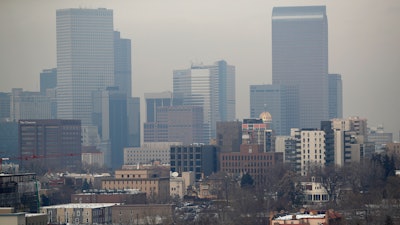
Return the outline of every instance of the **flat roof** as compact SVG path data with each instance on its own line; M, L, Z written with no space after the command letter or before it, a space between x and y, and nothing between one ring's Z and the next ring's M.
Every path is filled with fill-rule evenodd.
M42 207L40 208L47 209L64 208L97 208L110 207L115 205L119 205L116 203L69 203L71 204L67 204L55 205Z
M326 215L324 214L310 215L312 214L287 214L289 215L280 216L276 218L272 219L275 220L290 220L308 219L321 219L325 218ZM296 216L296 218L294 219L293 216Z
M29 217L42 216L47 216L47 214L45 213L27 213L26 212L25 217Z

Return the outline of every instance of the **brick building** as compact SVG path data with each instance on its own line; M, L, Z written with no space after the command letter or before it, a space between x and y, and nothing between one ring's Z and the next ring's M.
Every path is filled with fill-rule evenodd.
M173 222L174 206L169 204L140 204L138 205L116 205L112 207L112 223L115 224L170 224Z
M21 159L28 159L26 160L21 160L22 167L42 166L48 169L57 170L62 170L75 171L80 169L81 165L81 120L69 120L51 119L49 120L21 120L18 122L19 144L19 150Z
M264 174L272 167L279 163L283 163L283 153L279 152L264 152L263 150L264 146L255 144L241 144L240 152L222 153L220 155L220 170L232 174L239 175L247 173L251 175L254 180L256 185L263 185L263 180Z

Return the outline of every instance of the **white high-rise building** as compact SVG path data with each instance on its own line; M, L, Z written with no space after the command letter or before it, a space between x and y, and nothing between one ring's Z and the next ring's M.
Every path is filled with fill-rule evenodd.
M273 85L283 85L294 90L289 98L298 99L298 109L294 109L299 115L298 121L292 121L293 125L288 124L289 127L297 127L296 123L298 122L300 128L319 128L320 122L328 119L328 50L328 26L325 6L302 6L300 7L274 7L272 14L272 81Z
M97 9L61 9L56 12L57 59L57 114L58 118L67 119L80 119L83 125L92 125L92 91L104 90L108 87L114 85L114 43L113 20L113 11L108 9L101 8Z
M291 136L296 138L298 143L296 147L297 163L300 167L299 169L297 166L297 172L301 172L301 175L304 176L308 175L311 169L316 166L323 167L325 164L325 132L321 130L313 129L299 129L295 128L291 130Z
M183 105L203 106L203 108L205 137L209 139L215 138L216 132L216 122L221 121L232 121L236 118L235 109L236 104L235 99L235 67L227 64L225 61L219 61L212 65L192 65L191 68L182 70L174 70L173 75L173 93L183 99Z

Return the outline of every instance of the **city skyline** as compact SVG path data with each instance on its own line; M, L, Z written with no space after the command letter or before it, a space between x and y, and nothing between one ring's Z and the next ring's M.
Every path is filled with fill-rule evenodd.
M173 70L187 68L191 62L201 61L207 64L223 59L236 67L236 103L237 119L249 118L249 85L270 84L272 79L271 17L273 7L285 5L326 5L329 22L329 73L341 73L343 82L343 117L356 115L368 119L369 126L384 125L386 131L393 132L395 140L398 140L400 121L395 113L399 108L396 97L400 95L397 85L400 79L397 75L400 70L398 62L400 47L398 41L400 34L396 24L400 16L396 13L400 6L396 1L387 1L383 4L371 1L354 1L350 3L319 1L299 1L273 2L255 1L251 4L245 1L233 2L224 1L203 3L171 1L167 3L159 1L125 3L121 1L110 2L104 1L39 1L34 4L23 1L6 1L1 3L1 26L5 31L0 39L1 55L1 73L0 91L7 92L19 87L32 91L39 91L39 75L42 70L56 67L55 10L66 8L105 8L114 10L114 28L123 33L123 37L132 40L132 88L133 96L140 96L142 103L144 92L172 91L172 78Z

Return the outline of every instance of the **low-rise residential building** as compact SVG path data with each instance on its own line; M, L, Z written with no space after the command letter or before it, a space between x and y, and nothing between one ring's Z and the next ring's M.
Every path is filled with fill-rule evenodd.
M400 142L390 142L392 143L387 143L386 146L386 150L387 154L391 155L395 155L400 156Z
M17 213L1 213L0 216L0 224L15 225L24 225L26 224L25 213L21 212Z
M68 173L61 176L67 180L71 180L75 187L82 187L82 186L85 181L89 184L90 184L90 188L95 189L101 189L102 183L101 183L103 179L109 178L113 177L108 173L95 174L79 173Z
M47 225L47 214L39 213L14 212L14 208L12 207L8 207L4 208L0 208L0 224L9 225Z
M172 218L174 210L174 206L169 204L140 204L138 205L116 205L112 207L112 223L115 224L173 224L173 218Z
M135 189L131 190L127 189L123 190L92 190L94 189L83 192L85 193L73 194L71 196L71 203L106 203L141 204L146 204L147 200L146 197L146 193Z
M195 181L195 176L194 172L191 171L187 172L182 172L180 177L178 172L174 172L171 174L170 183L170 193L172 197L179 196L177 197L183 198L186 194L187 196L187 191L189 187L194 185Z
M274 215L270 217L270 223L268 224L275 225L297 224L300 225L322 225L320 224L329 225L337 225L341 224L342 220L342 216L338 213L332 210L325 211L323 210L319 211L315 210L307 211L303 210L298 213L281 213Z
M325 188L326 187L323 187L322 183L315 181L315 180L314 176L313 178L312 176L311 181L305 182L301 182L302 190L303 190L304 198L305 202L310 203L321 203L328 202L329 200L329 196Z
M48 219L47 222L49 224L112 224L112 206L117 205L114 203L72 203L70 204L64 204L60 205L46 206L41 208L41 212L47 214Z

